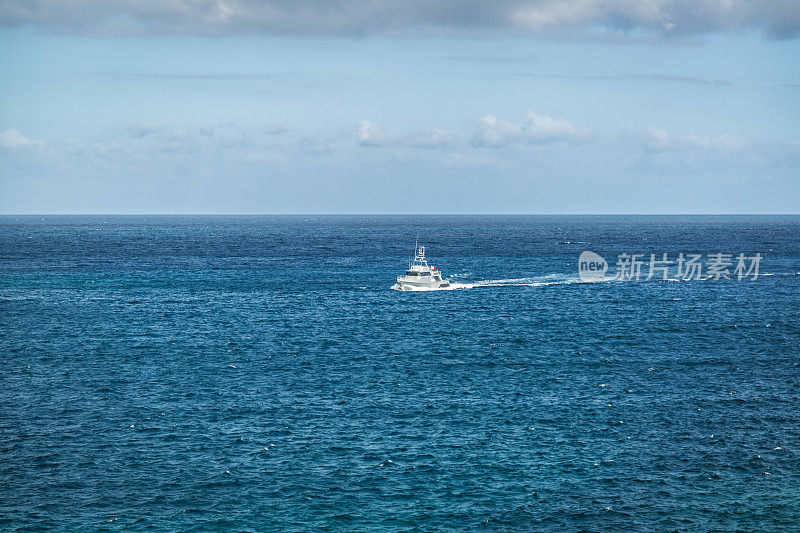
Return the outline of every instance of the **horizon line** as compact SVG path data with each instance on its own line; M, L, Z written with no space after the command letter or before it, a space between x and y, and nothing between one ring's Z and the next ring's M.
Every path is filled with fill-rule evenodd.
M95 213L90 212L86 213L0 213L1 217L79 216L800 216L800 212L796 213L744 212L678 212L656 213L618 212L575 212L557 213L553 212L541 213L525 213L521 212L501 213L369 213L317 212L268 213L196 212L165 212Z

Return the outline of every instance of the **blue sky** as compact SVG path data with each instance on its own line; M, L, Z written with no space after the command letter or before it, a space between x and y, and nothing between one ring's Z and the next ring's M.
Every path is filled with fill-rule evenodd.
M0 213L798 213L800 195L800 6L793 2L622 0L513 0L492 4L443 1L396 3L200 1L192 3L76 0L69 11L60 2L10 2L0 8Z

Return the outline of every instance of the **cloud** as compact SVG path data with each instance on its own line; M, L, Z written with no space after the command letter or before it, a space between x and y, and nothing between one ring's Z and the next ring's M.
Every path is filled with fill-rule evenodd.
M697 133L685 135L672 134L660 128L652 127L633 134L624 134L617 139L623 141L616 147L620 148L627 146L618 162L622 166L643 174L658 176L672 175L691 180L700 175L763 176L785 173L782 167L788 168L796 158L789 156L784 148L785 143L757 143L749 141L743 137L727 133L716 135ZM608 142L609 147L615 146L613 142Z
M641 142L646 149L653 152L663 152L690 149L697 149L733 152L742 150L746 145L746 138L729 134L724 134L714 137L708 135L694 134L683 136L677 136L669 135L665 130L654 127L650 127L640 134Z
M38 148L43 146L42 141L35 141L28 138L17 130L13 128L0 132L0 146L13 149L22 148Z
M690 34L758 28L768 35L785 38L795 36L800 28L800 4L792 0L764 0L758 3L745 0L576 0L570 1L544 0L532 2L521 2L513 12L513 19L518 25L535 31L550 28L589 28L594 25L623 31L636 30L664 34Z
M158 123L152 122L140 122L128 125L127 130L130 135L135 138L140 138L160 132L162 128Z
M708 148L729 151L738 151L745 147L746 141L743 137L727 134L723 134L716 137L711 137L707 135L700 135L695 134L685 137L686 142L693 146L701 148Z
M393 129L389 129L368 120L361 120L358 124L357 134L358 144L362 146L369 147L403 146L421 148L436 148L448 144L451 140L451 133L445 130L428 130L420 132L406 133Z
M291 129L289 125L284 122L279 122L274 124L268 125L260 129L264 134L276 136L277 135L281 135L290 131Z
M129 80L137 80L141 79L146 80L162 81L167 80L188 80L211 81L235 81L240 80L249 81L270 80L271 76L264 74L232 73L178 73L156 72L126 72L104 71L91 72L92 75L102 78Z
M442 142L436 131L392 129L367 120L361 132L352 121L339 126L294 125L281 135L271 135L269 124L218 123L192 126L164 123L160 131L136 139L123 127L113 126L90 137L72 140L49 139L43 150L0 148L0 208L6 212L103 211L157 211L242 212L284 210L297 212L364 211L408 210L462 212L591 211L622 210L633 202L656 211L705 210L697 201L720 201L724 194L737 194L742 200L738 208L715 203L717 211L791 211L798 200L797 169L800 162L800 142L795 137L776 144L752 142L730 135L673 135L656 128L626 136L613 132L593 132L591 143L557 142L546 149L494 150L469 145L470 129L455 131L444 149L411 148L413 143L437 145ZM563 120L532 114L514 124L496 119L493 125L501 139L506 134L519 144L531 142L522 131L542 136L568 136L582 129ZM453 193L445 197L420 195L431 201L409 204L381 202L397 180L409 174L434 180ZM1 132L2 143L27 144L18 135ZM367 136L364 140L387 148L369 148L358 145L359 132ZM642 148L645 142L651 143L658 151Z
M548 116L540 115L528 110L521 124L513 124L502 120L492 115L487 115L479 119L476 131L472 138L472 146L484 146L497 147L513 143L543 144L560 141L571 142L581 142L588 139L590 133L587 128L575 126L563 118L552 118Z
M500 64L525 64L537 62L539 59L532 56L478 55L455 55L444 58L449 61L471 63Z
M795 0L765 0L758 2L746 0L497 0L493 2L454 0L314 0L165 0L74 0L67 2L56 0L5 0L0 6L0 26L10 27L30 25L58 32L107 35L166 34L230 35L251 33L274 34L355 35L382 33L418 34L423 32L468 34L509 32L540 33L577 30L591 33L599 29L624 32L636 31L667 35L730 31L755 28L770 36L784 38L796 36L800 28L800 4Z
M429 130L416 134L409 139L408 144L413 147L424 148L436 148L448 145L452 140L452 136L450 132L446 130Z
M737 85L744 86L755 85L750 82L734 82L725 80L685 76L654 74L626 73L610 73L588 74L573 75L561 74L551 74L524 72L518 72L509 75L513 76L540 79L573 80L606 81L632 81L655 82L666 82L705 85L724 87ZM777 85L787 86L790 84L774 84Z
M360 145L365 146L384 146L398 141L400 137L399 131L388 130L377 124L367 120L361 120L358 124L357 138Z

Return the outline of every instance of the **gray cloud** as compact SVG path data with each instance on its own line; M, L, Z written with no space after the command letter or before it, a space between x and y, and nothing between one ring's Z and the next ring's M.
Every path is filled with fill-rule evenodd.
M126 80L142 79L159 81L166 80L188 80L211 81L233 81L237 80L252 81L268 80L273 77L265 74L223 73L168 73L146 72L118 72L99 71L90 74L103 78Z
M505 75L511 77L519 77L539 79L595 81L630 81L675 83L701 85L720 87L783 87L795 89L800 88L800 83L796 82L766 81L755 81L729 80L660 74L618 73L582 74L573 75L524 72L514 72Z
M132 34L185 34L224 35L248 33L338 35L443 33L472 34L477 32L504 33L513 32L546 34L565 30L594 32L596 28L624 32L644 32L665 35L687 35L755 28L772 37L785 38L796 36L800 30L800 3L794 0L496 0L492 2L455 0L285 0L98 0L5 0L0 6L0 26L10 27L30 25L58 32L109 35Z
M126 127L131 137L138 138L142 138L162 131L162 127L158 123L152 122L140 122L138 123L130 124Z
M546 74L519 72L510 74L512 76L526 77L542 79L602 81L644 81L667 82L695 84L717 86L748 85L753 85L753 83L732 82L725 80L701 78L697 77L654 74L590 74L580 75Z
M529 56L525 56L475 55L458 55L444 58L448 61L471 63L500 64L523 64L536 62L537 58Z

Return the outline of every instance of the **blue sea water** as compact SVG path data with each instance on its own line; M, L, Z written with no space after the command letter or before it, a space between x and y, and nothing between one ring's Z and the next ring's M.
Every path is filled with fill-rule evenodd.
M0 216L0 530L113 531L436 531L571 530L796 531L800 520L800 217L594 216L225 216ZM759 279L578 282L577 259L582 250L595 250L613 265L618 254L762 253ZM407 265L417 235L435 266L470 289L400 293L390 288Z

